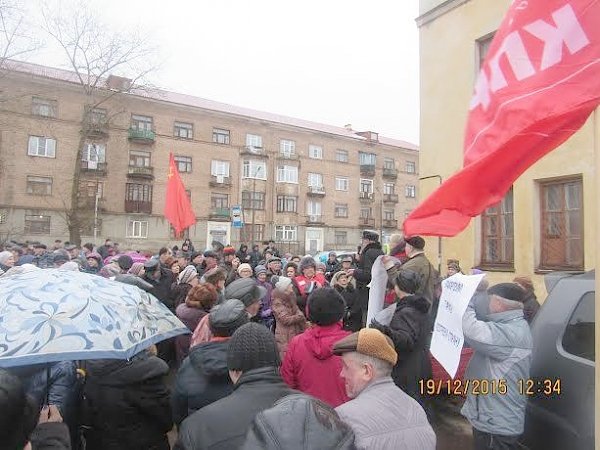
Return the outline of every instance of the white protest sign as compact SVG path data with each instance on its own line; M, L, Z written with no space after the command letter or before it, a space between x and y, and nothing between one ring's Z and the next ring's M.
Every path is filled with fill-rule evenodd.
M464 340L462 329L462 319L470 300L481 280L486 274L472 275L465 275L458 273L442 281L442 293L434 326L430 349L432 354L452 377L456 376Z
M366 324L369 325L376 314L383 310L387 284L388 276L382 261L383 256L379 256L374 263L371 270L371 278L369 294L369 298Z

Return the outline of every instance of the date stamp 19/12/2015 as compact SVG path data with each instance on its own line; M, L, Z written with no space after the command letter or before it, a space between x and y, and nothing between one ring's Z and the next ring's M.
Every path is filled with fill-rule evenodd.
M466 396L467 394L476 395L506 395L508 392L508 385L506 379L464 379L446 380L422 379L418 381L420 395L453 395ZM560 395L561 391L561 379L549 379L536 381L528 379L518 380L517 385L513 387L521 395Z

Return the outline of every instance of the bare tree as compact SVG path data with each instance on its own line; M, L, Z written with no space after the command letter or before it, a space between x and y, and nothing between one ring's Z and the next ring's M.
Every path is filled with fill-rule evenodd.
M147 38L135 32L119 32L102 23L86 3L80 2L71 5L66 11L60 7L56 9L45 8L42 12L44 30L63 51L68 66L75 72L85 98L85 105L81 123L81 135L75 155L70 195L70 201L64 214L69 232L69 240L77 244L81 243L81 230L90 226L91 215L89 199L80 193L83 149L86 143L97 137L99 132L109 126L111 119L123 111L114 111L103 116L98 114L98 109L104 104L117 96L134 92L139 93L150 87L146 78L157 69L154 49Z
M27 54L32 52L40 46L32 34L28 32L27 16L23 8L23 3L16 0L0 0L0 73L6 69L5 62L10 59L21 58Z

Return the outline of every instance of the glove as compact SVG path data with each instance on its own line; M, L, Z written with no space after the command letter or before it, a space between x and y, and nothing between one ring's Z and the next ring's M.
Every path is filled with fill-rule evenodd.
M377 321L378 320L372 319L371 323L370 324L370 328L373 328L385 333L385 329L388 328Z

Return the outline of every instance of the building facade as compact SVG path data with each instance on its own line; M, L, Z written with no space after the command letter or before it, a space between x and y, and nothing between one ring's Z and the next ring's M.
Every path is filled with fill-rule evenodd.
M299 253L336 249L356 249L362 229L378 229L388 236L400 227L405 216L416 204L418 172L418 149L412 144L379 136L374 132L363 132L250 110L181 94L158 90L124 94L110 86L127 81L116 77L108 78L106 87L93 92L93 109L72 72L30 64L14 63L0 81L3 100L0 106L0 235L13 239L45 241L67 239L72 186L78 169L77 207L85 219L80 227L83 242L111 237L126 248L151 249L176 241L163 214L169 152L173 153L198 221L184 233L200 248L216 240L226 244L256 243L273 238L281 249ZM241 207L242 228L232 227L231 207Z
M464 269L476 266L487 270L491 281L510 281L517 274L532 275L540 300L544 299L543 275L553 270L580 271L595 268L597 193L594 152L600 129L595 112L582 129L561 146L547 155L526 171L516 182L500 204L488 209L457 237L442 239L442 260L458 259ZM436 175L446 179L462 167L463 140L469 103L476 78L492 39L510 4L511 0L421 0L418 24L420 30L421 110L420 169L421 178ZM420 182L420 194L423 198L437 187L437 181L429 178ZM437 241L431 238L428 243L432 256L436 253Z

